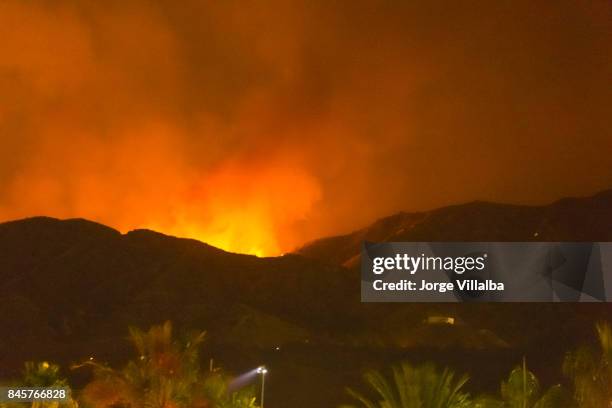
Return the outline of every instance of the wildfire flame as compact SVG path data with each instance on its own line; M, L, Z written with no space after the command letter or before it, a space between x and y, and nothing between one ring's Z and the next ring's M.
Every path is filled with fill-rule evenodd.
M193 238L229 251L263 256L276 255L291 249L301 241L293 232L293 224L306 219L314 203L321 198L318 182L295 162L285 159L223 161L219 164L203 170L187 166L177 150L172 131L160 124L136 131L112 144L92 143L92 137L73 137L71 146L54 143L52 138L40 145L37 154L30 156L31 161L27 167L8 187L12 201L5 207L0 207L0 216L14 218L42 214L63 218L80 217L91 219L117 228L123 232L138 228L146 228L181 237ZM64 157L62 161L50 165L43 157Z
M244 167L237 165L230 165L222 168L199 182L185 195L185 199L173 207L171 216L161 222L157 221L149 223L149 228L180 236L192 237L226 250L260 256L277 255L297 244L291 237L291 226L293 222L306 218L314 202L320 198L320 192L316 181L306 173L287 164ZM281 243L280 236L285 236Z
M292 2L174 1L46 1L0 0L0 221L40 215L89 218L123 231L146 228L177 236L195 238L226 250L261 255L277 255L315 238L352 231L380 217L398 211L420 210L476 199L541 204L565 195L582 195L610 186L609 88L600 85L609 82L609 2L565 2L554 10L535 1L519 5L484 1L470 9L427 2L375 2L347 7L345 2L316 1ZM570 172L567 163L589 163Z

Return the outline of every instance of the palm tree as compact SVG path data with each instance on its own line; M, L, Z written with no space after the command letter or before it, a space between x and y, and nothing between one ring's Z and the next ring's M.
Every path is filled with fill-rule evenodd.
M228 390L228 379L219 374L215 374L208 377L204 382L205 395L216 404L215 406L219 408L257 408L255 395L255 391L253 387L248 387L229 393Z
M130 339L138 355L136 359L130 362L121 370L115 370L107 366L92 362L85 363L94 367L94 380L86 386L83 392L83 401L93 408L186 408L190 407L209 408L248 408L255 407L254 402L251 406L238 403L230 406L229 401L237 396L227 393L227 379L218 373L202 373L199 364L199 349L205 338L205 332L194 332L181 341L173 338L171 322L167 322L162 325L153 327L147 332L130 328Z
M430 364L415 367L406 362L391 368L391 378L386 378L380 371L369 371L364 374L364 380L376 396L372 398L348 388L347 392L363 406L367 408L430 408L467 407L471 405L469 394L460 391L468 380L466 375L456 378L455 373L447 368L440 372L436 367ZM343 405L344 408L355 407L351 405Z
M67 386L67 381L60 376L60 370L59 366L45 361L37 363L33 362L26 362L22 381L23 386L28 387L63 387Z
M527 369L526 359L523 359L522 365L514 368L509 375L508 379L502 382L500 387L501 399L486 397L481 397L476 400L474 404L476 408L557 408L568 407L572 405L571 396L567 395L560 385L553 386L543 393L541 391L541 386L535 374Z
M596 325L596 329L598 336L599 350L596 351L589 347L583 347L573 352L567 354L563 366L564 373L572 380L574 386L575 398L580 408L597 408L612 407L612 329L609 323L600 323Z
M68 381L60 375L60 366L45 361L43 362L26 362L22 379L14 386L25 387L63 388L68 388ZM35 401L30 404L30 408L75 408L79 405L70 396L64 401L50 401L46 402L40 401ZM15 403L0 403L0 408L4 408L23 407L23 404Z

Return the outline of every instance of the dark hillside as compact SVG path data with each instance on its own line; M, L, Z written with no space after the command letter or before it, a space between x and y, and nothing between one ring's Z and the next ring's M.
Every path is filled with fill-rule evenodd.
M610 304L361 304L359 297L359 274L354 270L362 241L465 240L568 240L612 240L612 190L591 197L561 200L548 206L534 207L475 202L415 214L399 213L351 234L318 240L295 253L270 259L225 252L195 240L181 239L142 229L123 234L108 227L82 219L62 220L40 217L0 224L0 378L15 377L25 360L52 359L65 366L90 356L117 364L130 354L125 338L128 325L144 327L170 319L181 329L201 328L209 331L206 355L214 357L236 373L264 362L272 368L270 406L329 407L342 400L342 386L359 380L359 372L365 367L376 367L401 358L430 359L472 372L474 387L489 391L523 354L546 382L559 381L558 366L565 351L592 338L593 322L612 316ZM463 324L452 327L429 327L423 320L433 315L457 317ZM493 354L504 355L494 367L488 365ZM313 390L300 389L307 397L296 399L296 385ZM274 406L275 399L284 403Z

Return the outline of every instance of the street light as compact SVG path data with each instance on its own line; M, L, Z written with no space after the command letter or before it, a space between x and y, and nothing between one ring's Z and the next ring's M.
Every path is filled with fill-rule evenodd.
M262 375L261 376L262 380L261 385L261 408L264 408L264 399L265 379L265 375L268 371L266 367L265 366L261 366L257 368L257 373Z

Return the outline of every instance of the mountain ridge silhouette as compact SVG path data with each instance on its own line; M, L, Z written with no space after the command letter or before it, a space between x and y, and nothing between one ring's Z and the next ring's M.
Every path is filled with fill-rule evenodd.
M479 239L484 240L612 240L612 189L589 197L563 199L546 206L522 206L475 202L418 213L400 213L384 218L354 233L320 239L284 256L264 258L228 252L193 239L179 238L140 228L123 234L108 226L82 219L59 220L45 216L0 223L0 328L0 378L15 377L25 360L53 360L65 365L91 357L115 364L131 355L125 338L128 326L146 327L171 319L178 329L207 329L210 351L232 368L252 364L297 361L286 370L287 374L310 366L328 388L338 378L335 366L345 364L358 375L362 365L372 361L372 350L400 354L426 345L435 350L493 350L503 340L509 365L514 363L514 355L533 355L534 365L543 346L549 355L560 356L592 331L593 322L611 316L611 304L540 304L535 312L531 304L360 304L360 275L354 270L362 241ZM467 324L443 336L421 323L429 314L460 317Z

